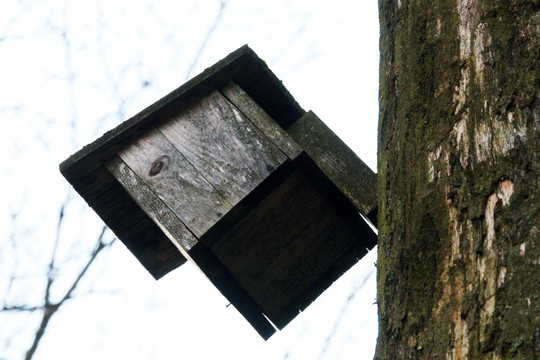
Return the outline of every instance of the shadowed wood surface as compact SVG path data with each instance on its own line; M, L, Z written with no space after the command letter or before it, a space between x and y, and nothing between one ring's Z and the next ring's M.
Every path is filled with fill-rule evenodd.
M182 111L172 119L160 126L160 130L163 134L226 199L233 206L250 192L288 158L251 124L252 123L216 90L188 108Z
M316 300L317 296L321 294L364 256L367 254L368 250L362 242L357 242L343 253L317 280L312 282L307 288L302 291L298 292L298 296L277 314L272 317L272 322L278 329L282 329L297 316L300 312L304 310L312 303ZM373 238L370 240L376 242L376 233L370 232L366 236ZM369 227L366 222L365 227Z
M317 190L300 172L296 172L286 180L222 239L212 246L212 250L251 295L271 320L302 292L315 281L348 249L358 241L344 222L324 200ZM321 293L311 294L314 299Z
M184 257L154 222L147 220L148 216L125 190L120 185L113 175L107 171L88 176L85 180L87 195L86 199L100 215L109 228L113 229L115 235L123 240L126 246L156 280L187 261Z
M368 166L310 110L287 130L291 136L308 154L328 177L355 206L363 214L376 224L377 192L377 176Z
M235 278L234 274L231 274L208 248L203 243L199 243L190 250L189 255L193 261L219 290L238 310L247 321L253 326L263 339L268 339L276 330L263 314L259 306L254 302L252 298L238 282Z
M201 236L217 222L223 215L229 211L232 207L220 194L183 156L158 130L152 130L119 152L119 156L133 171L182 221L197 237ZM136 192L136 187L132 190Z
M301 183L297 179L300 175L296 173L284 181L281 185L265 198L232 229L210 248L220 259L237 277L241 283L247 287L252 286L258 279L262 272L305 230L298 226L297 203L298 199L305 200L313 193L307 188L303 188Z
M300 147L289 135L285 130L278 125L276 121L269 116L254 100L249 97L242 88L232 81L225 87L221 91L231 103L232 103L264 133L273 143L291 159L295 158L303 151Z

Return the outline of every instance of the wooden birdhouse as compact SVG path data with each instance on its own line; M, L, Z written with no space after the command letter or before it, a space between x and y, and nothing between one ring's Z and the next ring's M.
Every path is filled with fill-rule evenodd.
M60 165L60 171L156 280L188 260L195 264L265 339L287 324L348 269L376 245L376 235L360 214L376 223L376 175L313 113L304 111L265 64L246 45L165 97L77 152Z

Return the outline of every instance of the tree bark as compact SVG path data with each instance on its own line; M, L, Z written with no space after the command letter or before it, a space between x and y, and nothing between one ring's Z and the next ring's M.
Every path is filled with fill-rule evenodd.
M540 83L540 0L379 0L381 36L379 147L378 162L379 224L378 280L379 334L375 359L540 359L540 102L538 98Z

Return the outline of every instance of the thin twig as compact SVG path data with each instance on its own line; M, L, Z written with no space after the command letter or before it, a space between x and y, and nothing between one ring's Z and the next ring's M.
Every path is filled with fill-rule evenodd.
M350 305L356 296L359 292L359 290L363 288L367 282L374 272L372 268L359 285L352 290L347 299L334 323L334 325L332 329L327 337L324 342L324 346L319 354L319 359L323 358L327 351L333 338L337 332L339 326Z
M45 308L42 306L24 306L26 305L20 306L13 306L5 305L0 311L1 312L13 311L14 312L32 312L40 310L42 310Z
M207 46L219 23L220 22L226 6L227 5L225 1L220 1L220 8L216 17L214 21L208 31L205 38L201 44L195 57L188 70L186 74L185 81L189 80L196 66L199 62L203 52Z
M82 279L101 251L112 244L114 240L108 243L104 242L103 240L107 227L104 226L98 238L96 246L85 265L81 270L69 289L59 302L53 303L50 298L50 288L54 282L54 277L49 276L47 282L46 296L44 310L42 319L30 348L26 353L25 360L29 360L32 359L35 353L47 327L52 317L66 301L70 299L73 293ZM55 260L50 260L53 265Z

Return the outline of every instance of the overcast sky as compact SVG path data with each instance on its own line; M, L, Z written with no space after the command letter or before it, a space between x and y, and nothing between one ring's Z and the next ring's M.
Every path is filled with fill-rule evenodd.
M75 151L155 101L244 44L248 44L268 65L306 111L311 109L341 137L372 169L376 168L377 97L378 87L378 24L377 1L329 0L215 1L207 0L165 1L133 0L129 1L3 0L0 15L0 115L4 129L0 134L0 155L5 169L0 176L0 300L4 304L41 304L46 281L45 275L57 239L57 278L51 294L60 298L88 257L103 224L58 173L58 164ZM189 263L156 282L121 243L117 242L101 254L81 283L74 296L53 318L36 354L36 359L159 359L172 358L201 359L372 359L377 333L375 297L375 250L363 259L282 331L265 343L235 308ZM4 313L0 313L0 359L20 359L30 346L41 317L41 313ZM60 228L58 223L61 206L65 204Z

